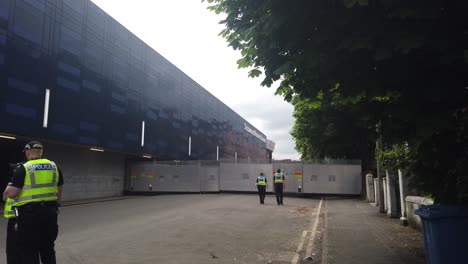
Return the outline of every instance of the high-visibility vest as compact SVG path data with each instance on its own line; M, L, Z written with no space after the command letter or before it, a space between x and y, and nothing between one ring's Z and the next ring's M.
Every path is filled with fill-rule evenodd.
M19 195L16 200L15 206L19 206L34 202L51 201L57 201L57 195L58 189L57 184L59 175L57 167L55 163L46 159L38 159L34 160L31 160L23 164L26 172L24 183L24 185Z
M276 173L274 177L274 182L277 183L283 183L283 174L281 173Z
M266 178L263 176L258 176L257 181L257 185L260 186L266 186Z
M13 206L15 202L14 199L8 198L7 198L5 202L4 211L4 217L8 219L9 218L14 218L15 216L14 209L13 211Z

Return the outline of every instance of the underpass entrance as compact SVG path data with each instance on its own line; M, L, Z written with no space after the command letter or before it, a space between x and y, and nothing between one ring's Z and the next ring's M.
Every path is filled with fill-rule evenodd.
M22 152L25 142L11 139L0 138L0 186L2 193L5 188L10 180L12 171L10 169L10 164L14 165L25 160L24 154Z

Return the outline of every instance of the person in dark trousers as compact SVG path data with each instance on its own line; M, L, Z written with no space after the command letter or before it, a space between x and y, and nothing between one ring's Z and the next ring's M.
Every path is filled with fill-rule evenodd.
M13 207L14 201L13 199L7 198L5 202L4 213L4 217L8 219L6 237L6 254L7 264L19 264L20 262L19 258L21 253L20 249L17 245L17 222L15 214ZM38 261L33 263L39 263Z
M267 180L263 173L260 173L256 180L256 183L258 190L260 200L260 204L264 204L265 196L266 196Z
M63 180L63 175L54 162L47 159L42 158L44 148L42 143L36 141L32 141L25 145L24 151L28 162L17 168L9 184L3 194L3 199L11 198L15 200L14 205L17 210L17 245L21 251L20 258L20 263L25 264L33 263L39 253L42 264L56 264L56 258L54 244L58 234L58 229L57 220L59 203L61 199Z
M21 251L17 245L17 221L16 217L14 204L15 200L8 197L5 202L4 213L4 218L8 219L6 236L6 254L7 264L19 264L20 262L19 258L20 258ZM23 165L20 163L10 165L10 175L12 175L17 167ZM32 264L39 264L39 255L36 255L35 260Z
M283 196L284 180L284 176L280 169L278 169L276 173L274 173L273 179L275 187L275 191L277 203L279 205L283 205Z

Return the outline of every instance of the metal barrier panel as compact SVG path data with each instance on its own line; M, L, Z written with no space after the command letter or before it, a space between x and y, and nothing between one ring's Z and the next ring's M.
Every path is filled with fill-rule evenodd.
M214 166L200 166L199 169L200 186L201 192L218 192L220 191L219 186L220 188L219 173L220 169L218 165Z
M353 194L361 194L362 192L362 174L361 176L362 169L360 165L358 166L347 165L345 166L344 167L344 176L343 180L345 185L347 188L346 190Z
M285 192L298 193L300 186L303 193L327 194L344 194L359 195L361 191L361 165L319 164L285 163L263 164L235 163L223 163L219 165L181 164L177 165L171 164L159 164L155 162L137 162L130 165L130 176L129 183L131 191L187 192L249 191L253 192L257 191L256 184L256 178L262 173L267 177L268 191L274 191L273 184L273 172L280 168L285 176Z
M200 192L199 165L162 165L155 162L150 163L148 162L135 162L130 167L130 191L148 191L171 192Z
M220 190L225 191L257 191L256 182L257 177L262 173L267 177L271 175L272 169L272 164L240 164L220 163ZM269 190L272 190L271 178L268 180Z
M130 191L156 191L160 188L159 185L159 178L154 175L154 163L146 162L136 162L131 164L129 172L130 174L129 183ZM150 190L150 186L152 186L152 190Z
M303 192L303 167L302 163L274 163L272 173L271 172L269 180L272 180L274 174L279 168L283 172L285 179L285 187L284 192L294 193L298 193L300 187Z
M158 191L165 192L200 192L200 182L198 170L199 166L197 165L155 165L155 174L159 179L159 187Z
M361 167L357 165L335 165L313 164L304 164L303 167L304 176L303 180L305 193L327 194L350 194L357 195L361 193Z

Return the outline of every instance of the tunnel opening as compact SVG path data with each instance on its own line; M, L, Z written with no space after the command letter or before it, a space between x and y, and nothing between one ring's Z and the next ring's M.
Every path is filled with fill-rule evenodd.
M24 153L23 155L22 151L23 147L28 142L24 141L15 139L10 139L0 138L0 186L2 193L6 187L11 177L13 172L11 168L19 162L25 161Z

